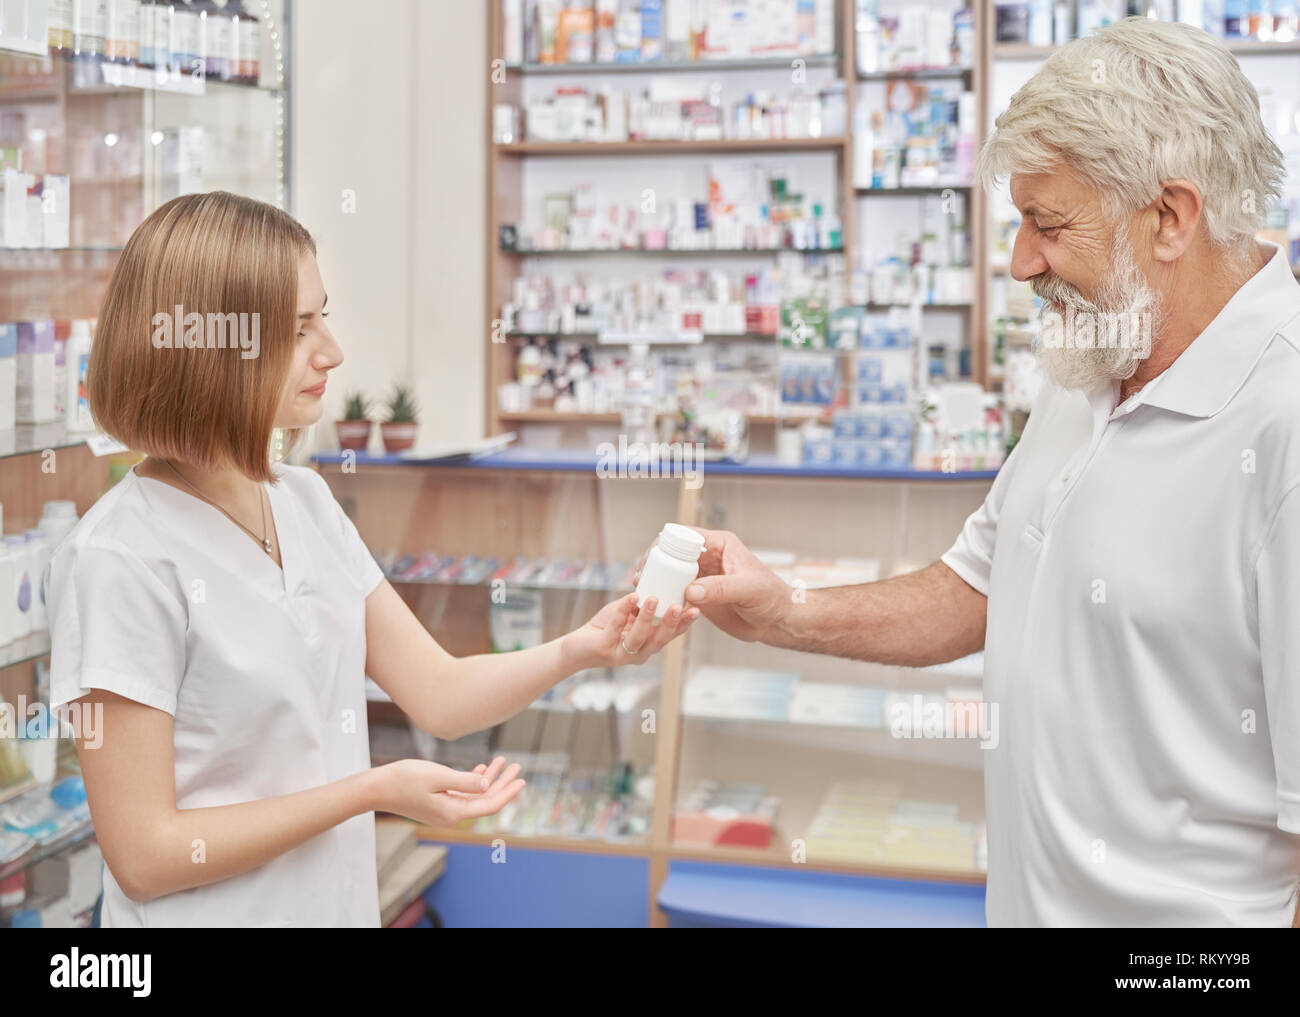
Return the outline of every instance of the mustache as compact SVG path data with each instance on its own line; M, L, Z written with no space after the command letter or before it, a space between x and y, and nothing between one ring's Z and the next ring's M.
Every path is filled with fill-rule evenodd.
M1039 298L1047 302L1060 304L1068 306L1083 307L1091 306L1091 302L1086 300L1078 290L1054 276L1046 273L1033 277L1030 281L1031 289Z

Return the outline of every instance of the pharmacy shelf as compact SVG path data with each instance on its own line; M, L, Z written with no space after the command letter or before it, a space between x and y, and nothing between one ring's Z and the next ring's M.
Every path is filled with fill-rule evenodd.
M955 184L942 184L886 188L868 188L860 187L854 188L854 193L860 197L891 196L922 196L942 193L946 191L969 192L973 189L970 184Z
M932 67L896 69L870 72L857 72L856 80L865 82L870 81L915 80L941 80L962 79L973 75L973 69L969 67L950 66L952 67Z
M721 257L734 258L768 258L782 254L817 255L842 255L846 251L843 247L816 248L773 247L768 248L665 248L656 249L651 248L529 249L500 249L500 254L509 257L582 257L709 259Z
M536 591L555 591L599 593L605 595L629 593L634 588L630 585L620 586L612 586L607 584L593 585L582 585L574 583L554 583L544 584L529 582L510 582L511 590ZM442 580L422 578L401 578L394 574L386 574L387 581L396 585L431 586L489 589L491 585L491 580L469 583L450 580Z
M47 424L21 425L11 430L0 431L0 459L77 447L85 443L89 434L68 431L64 423L61 421Z
M22 637L0 647L0 669L10 667L43 657L51 652L51 642L48 630L43 630Z
M1292 54L1300 53L1300 40L1291 40L1283 42L1252 39L1222 39L1229 52L1239 55L1259 55ZM1044 60L1062 47L1055 45L1040 46L1021 43L999 43L994 46L993 55L995 60Z
M509 256L538 257L569 256L636 257L689 257L709 258L722 256L737 257L767 257L778 254L789 253L807 255L844 254L844 247L812 248L778 247L762 248L585 248L526 249L501 247L500 254Z
M983 885L986 881L985 872L973 868L969 870L896 866L842 859L810 859L796 864L785 850L700 845L674 842L666 853L669 860L715 862L751 866L773 867L794 870L931 882ZM618 855L645 858L655 854L647 839L619 841L552 835L523 835L508 830L487 832L419 826L416 837L423 841L490 846L500 838L508 838L513 846L537 850Z
M968 303L921 303L917 305L922 311L943 312L968 313L972 305ZM882 312L897 309L910 310L913 305L906 303L869 303L865 305L853 305L862 307L871 312Z
M811 53L757 58L671 61L665 60L649 62L643 61L542 64L538 63L506 64L506 72L533 75L551 75L627 73L662 73L666 72L701 73L718 71L789 70L794 61L799 60L807 67L835 66L842 57L837 53Z
M73 76L73 86L77 94L84 94L92 90L109 94L128 88L193 95L203 95L208 87L261 92L273 95L285 94L285 90L277 86L258 82L234 81L195 75L169 73L160 77L153 68L118 63L100 58L78 55L65 51L49 51L49 58L59 64L69 66Z
M561 156L624 156L755 153L770 152L841 152L845 144L844 137L819 137L815 138L690 140L640 140L616 142L563 142L525 141L495 145L497 155L542 157Z
M587 332L512 331L504 334L509 338L527 338L574 342L604 346L627 346L637 342L658 343L667 343L671 345L696 345L695 340L683 340L673 335L656 335L634 336L618 334L611 338L602 339L601 333ZM755 332L737 333L699 333L699 342L729 341L734 342L775 342L778 337L774 334ZM500 414L505 417L519 414Z
M94 837L93 822L89 818L47 843L35 845L22 855L0 867L0 882L66 850Z
M124 247L111 245L87 245L89 246L47 247L0 247L0 254L51 254L104 253L121 253ZM115 185L125 182L133 184L141 178L137 177L130 180L112 181L94 181L106 185ZM79 185L87 181L77 180Z

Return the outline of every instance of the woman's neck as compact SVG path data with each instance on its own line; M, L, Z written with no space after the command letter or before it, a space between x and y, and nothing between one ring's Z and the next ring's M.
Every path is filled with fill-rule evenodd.
M200 493L242 519L243 515L253 515L260 512L261 496L258 483L235 469L206 470L177 460L166 460L150 456L135 468L138 474L166 483L190 494Z

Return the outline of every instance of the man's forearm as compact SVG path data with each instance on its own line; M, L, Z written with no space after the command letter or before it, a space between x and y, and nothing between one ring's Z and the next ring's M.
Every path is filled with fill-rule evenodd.
M775 646L897 666L921 667L950 661L981 649L984 645L987 599L940 562L917 572L877 582L854 586L805 591L792 605L783 621L762 639Z

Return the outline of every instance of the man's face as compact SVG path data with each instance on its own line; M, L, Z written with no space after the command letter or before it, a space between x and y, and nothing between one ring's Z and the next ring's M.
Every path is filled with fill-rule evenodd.
M1047 376L1063 387L1086 390L1098 384L1130 377L1151 350L1140 340L1154 336L1160 304L1159 294L1147 283L1127 234L1129 225L1109 222L1097 192L1068 170L1059 169L1049 173L1012 175L1010 182L1012 200L1023 215L1009 268L1013 279L1028 282L1043 301L1042 318L1047 338L1049 315L1060 327L1054 335L1065 340L1052 346L1044 341L1037 353ZM1150 315L1145 333L1133 328L1134 315ZM1076 340L1086 342L1090 336L1096 338L1093 348L1077 348ZM1083 330L1084 317L1091 330Z

